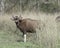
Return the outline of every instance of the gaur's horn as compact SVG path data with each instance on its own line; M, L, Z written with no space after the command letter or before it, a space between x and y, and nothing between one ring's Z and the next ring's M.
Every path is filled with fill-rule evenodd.
M22 19L23 18L20 14L19 18Z
M13 14L12 17L14 18Z

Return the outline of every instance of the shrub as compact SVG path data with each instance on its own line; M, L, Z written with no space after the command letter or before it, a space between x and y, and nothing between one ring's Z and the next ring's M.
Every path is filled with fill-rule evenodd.
M50 12L50 13L58 11L58 7L59 8L57 4L56 5L51 3L45 3L47 4L43 3L40 5L40 7L41 11L46 12Z

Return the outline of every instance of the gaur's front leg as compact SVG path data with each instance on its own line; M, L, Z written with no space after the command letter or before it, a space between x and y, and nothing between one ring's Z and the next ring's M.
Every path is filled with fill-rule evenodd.
M24 42L26 42L26 31L24 31L23 34L24 38Z
M26 42L26 34L24 34L24 42Z

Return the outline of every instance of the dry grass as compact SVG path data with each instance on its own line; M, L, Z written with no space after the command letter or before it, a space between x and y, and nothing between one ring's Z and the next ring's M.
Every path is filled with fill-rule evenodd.
M29 13L27 12L25 13L20 14L24 17L22 18L30 18L34 19L39 20L41 19L45 24L46 25L43 31L42 32L38 31L39 39L40 42L39 43L40 47L43 48L56 48L57 44L57 30L56 26L57 28L55 19L57 15L58 14L51 14L37 13L31 13L33 12ZM0 16L0 30L14 32L16 29L16 27L13 21L10 20L11 16L10 14L9 16L7 15L3 16ZM31 40L30 41L32 40L32 42L36 42L36 40L34 40L37 39L33 37L36 35L31 35L33 36L30 35L27 40ZM18 14L14 14L16 15L20 15L19 12ZM30 37L30 38L29 39L29 37ZM33 38L34 38L34 39L33 39Z

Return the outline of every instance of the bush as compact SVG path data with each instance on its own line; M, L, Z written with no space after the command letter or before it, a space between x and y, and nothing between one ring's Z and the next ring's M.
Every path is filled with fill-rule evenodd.
M46 12L50 12L50 13L58 11L58 7L59 8L57 4L56 5L51 3L45 3L47 4L43 3L40 5L40 7L41 11Z

